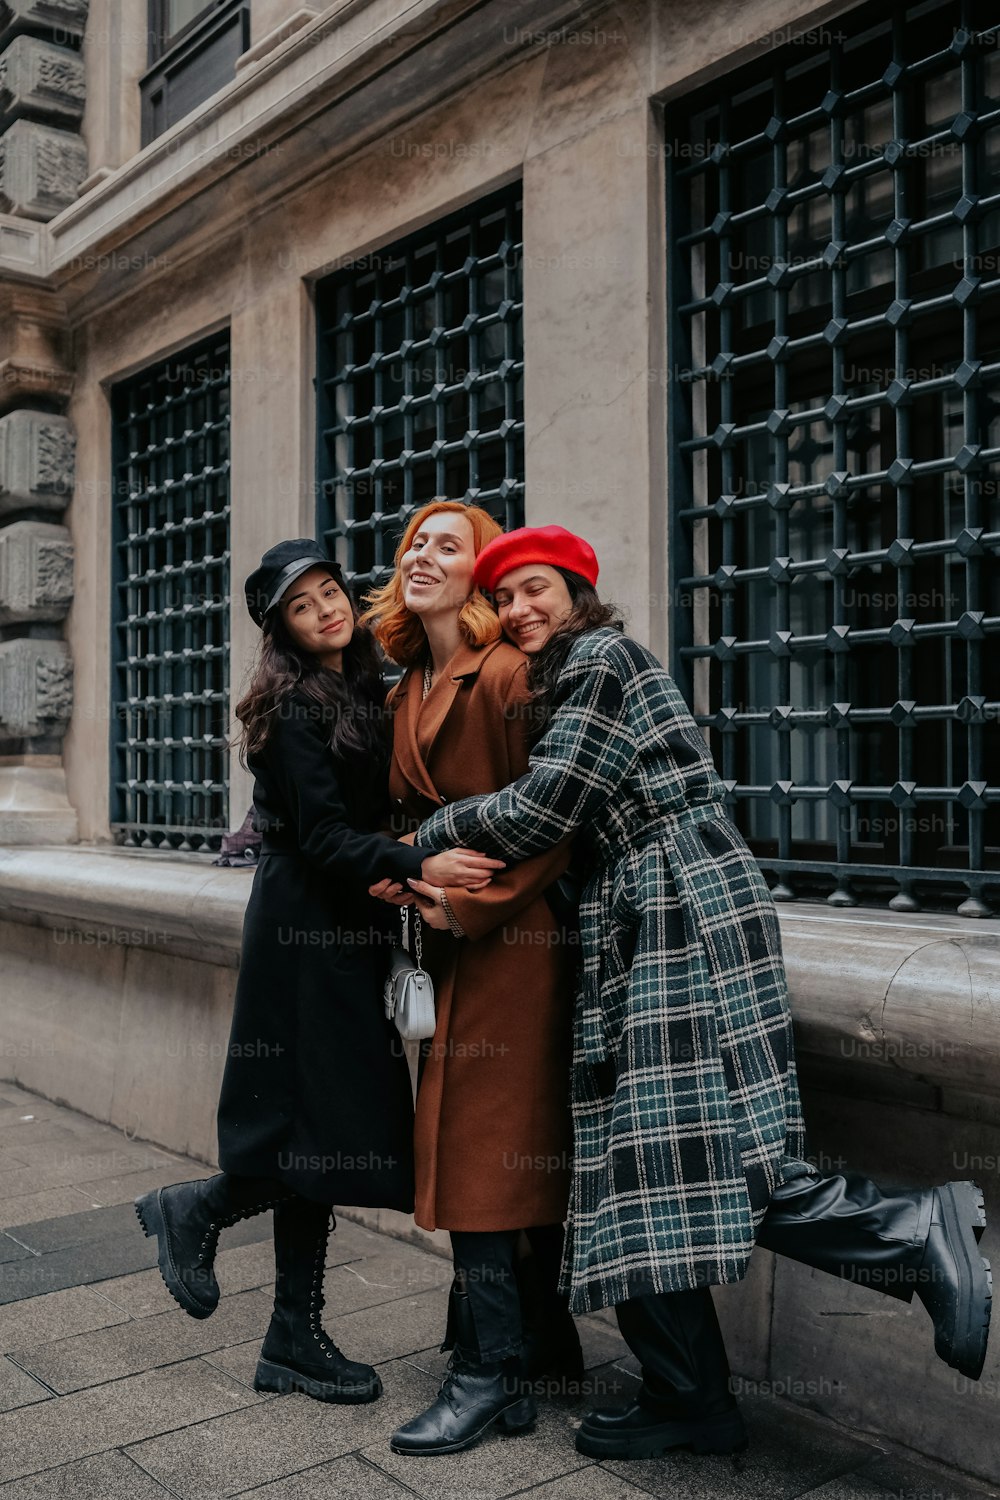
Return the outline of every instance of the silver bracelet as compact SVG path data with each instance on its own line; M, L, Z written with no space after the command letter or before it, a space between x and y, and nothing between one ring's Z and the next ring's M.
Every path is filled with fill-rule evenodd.
M466 935L453 910L444 888L439 888L440 903L445 913L451 935L461 939Z

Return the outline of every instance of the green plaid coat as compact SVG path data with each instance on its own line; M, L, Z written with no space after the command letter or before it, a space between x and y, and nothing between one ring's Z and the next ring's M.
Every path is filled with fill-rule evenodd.
M574 640L558 683L552 721L531 756L529 772L498 794L461 800L437 811L419 829L418 844L436 851L462 844L519 861L541 852L574 831L589 874L581 906L581 967L574 1025L573 1097L575 1165L563 1281L577 1314L646 1294L742 1279L774 1186L805 1148L777 914L760 869L724 808L724 790L698 728L673 681L647 649L611 628L600 628Z

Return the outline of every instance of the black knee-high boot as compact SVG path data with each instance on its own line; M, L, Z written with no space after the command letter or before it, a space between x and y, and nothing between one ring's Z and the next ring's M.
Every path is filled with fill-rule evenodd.
M784 1182L776 1188L758 1234L758 1243L771 1251L908 1302L916 1294L933 1319L938 1356L971 1379L978 1379L984 1365L990 1321L992 1280L989 1264L978 1252L978 1241L986 1227L982 1193L973 1182L954 1182L939 1188L886 1193L857 1172L823 1176L804 1163L786 1165Z
M323 1288L326 1252L332 1215L330 1207L296 1196L274 1209L274 1233L276 1276L274 1309L256 1370L254 1388L259 1391L300 1392L322 1401L357 1405L374 1400L383 1393L380 1378L372 1366L347 1359L322 1328Z
M145 1234L158 1240L158 1266L169 1292L186 1312L198 1319L208 1318L218 1304L220 1292L213 1268L220 1230L273 1207L294 1196L293 1190L274 1179L239 1176L224 1172L202 1180L183 1182L154 1190L135 1199L136 1213Z
M452 1233L456 1278L450 1299L449 1322L455 1348L437 1398L427 1410L398 1429L389 1440L392 1451L412 1456L458 1452L474 1445L495 1425L509 1435L529 1429L538 1414L533 1398L524 1391L522 1380L522 1341L519 1294L513 1265L516 1232Z
M623 1409L595 1409L586 1415L576 1437L577 1450L597 1458L652 1458L681 1447L700 1453L730 1454L747 1447L746 1431L730 1386L730 1372L724 1342L708 1287L643 1296L615 1306L621 1334L642 1366L643 1382L636 1400Z

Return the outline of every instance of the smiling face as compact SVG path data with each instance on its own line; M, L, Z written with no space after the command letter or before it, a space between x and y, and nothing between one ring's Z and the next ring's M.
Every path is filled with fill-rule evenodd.
M529 564L513 570L501 577L493 594L501 625L508 637L526 653L538 653L570 614L574 605L567 583L557 569L546 564Z
M317 564L291 583L277 606L288 634L297 649L317 657L323 665L336 670L342 670L342 652L352 639L354 628L354 617L350 599L325 567Z
M467 518L455 512L443 511L427 516L412 539L409 549L402 555L399 563L405 607L426 621L429 616L442 613L456 613L462 609L472 590L472 578L475 562L475 543L471 524Z

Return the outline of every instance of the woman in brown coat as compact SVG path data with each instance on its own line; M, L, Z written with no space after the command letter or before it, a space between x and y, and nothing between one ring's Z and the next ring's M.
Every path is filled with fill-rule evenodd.
M575 952L543 893L566 869L569 850L567 841L540 857L506 868L478 891L415 886L427 924L441 929L427 945L436 990L437 1026L421 1060L415 1124L416 1221L422 1228L450 1230L456 1273L448 1317L455 1352L439 1397L430 1409L392 1436L395 1452L440 1454L471 1446L495 1421L514 1431L534 1420L534 1403L522 1393L523 1323L514 1261L520 1230L529 1235L547 1295L548 1351L579 1360L579 1347L568 1312L555 1291L571 1167L572 1129L568 1106L573 958ZM500 637L497 617L471 583L476 555L501 529L486 511L457 502L436 501L414 514L397 549L395 576L371 598L367 615L387 655L408 669L392 696L394 744L389 790L400 827L413 827L446 801L500 789L528 769L529 729L525 655Z

